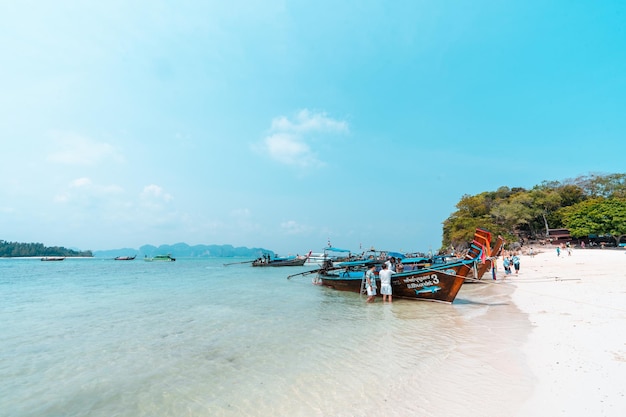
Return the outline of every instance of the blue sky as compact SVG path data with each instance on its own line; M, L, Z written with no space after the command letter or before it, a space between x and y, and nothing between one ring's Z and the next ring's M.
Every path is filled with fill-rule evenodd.
M269 248L281 254L319 251L328 243L355 251L372 246L386 250L424 251L440 247L442 224L463 195L495 190L501 186L529 188L546 180L563 180L591 173L626 173L626 4L622 1L320 1L54 1L26 1L0 3L0 141L0 239L95 250L186 242Z

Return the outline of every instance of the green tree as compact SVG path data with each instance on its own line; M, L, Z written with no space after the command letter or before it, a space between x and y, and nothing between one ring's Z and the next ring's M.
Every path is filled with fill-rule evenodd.
M621 215L618 207L600 205L605 209L610 211L615 224L607 221L600 221L602 217L589 222L583 228L584 218L576 218L577 210L586 207L584 203L597 198L623 201L626 197L626 174L613 174L604 176L590 175L562 182L556 181L545 181L529 190L517 187L511 188L503 186L492 192L485 192L475 195L464 195L456 206L457 210L443 223L443 248L451 244L456 246L471 239L476 227L484 228L497 235L501 235L510 243L526 238L532 239L547 235L549 229L565 227L574 229L569 231L574 235L585 236L589 234L608 234L617 235L621 229L619 225ZM609 216L605 211L604 216Z
M474 196L464 195L456 206L457 210L447 219L443 222L443 236L442 249L451 246L461 249L467 247L468 243L472 241L474 234L475 228L483 228L497 233L501 228L494 223L490 212L495 197L494 193L486 193L486 192Z
M524 190L518 190L515 194L511 195L508 199L493 207L490 214L503 229L504 234L512 235L519 234L518 231L524 228L533 218L532 199L529 193Z
M46 247L40 243L25 243L11 242L0 240L0 257L22 257L45 256L78 256L89 257L93 256L91 251L77 251L60 247Z
M619 173L604 175L593 174L576 178L573 183L583 189L585 194L590 197L600 197L609 198L613 197L618 198L626 198L626 174Z
M603 235L610 235L615 239L617 244L622 236L626 235L626 198L612 198L606 199L602 197L597 198L589 199L574 205L562 208L559 212L563 219L564 224L569 230L571 235L577 237L585 237L592 234Z
M585 193L582 187L572 184L568 184L560 187L554 191L559 195L560 199L561 206L568 206L576 204L584 200L589 197Z

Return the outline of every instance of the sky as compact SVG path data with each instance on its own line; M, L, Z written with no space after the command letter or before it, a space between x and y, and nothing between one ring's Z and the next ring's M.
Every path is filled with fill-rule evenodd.
M138 248L145 244L222 244L270 249L282 255L320 251L328 244L356 252L365 249L424 252L442 246L442 224L455 210L460 198L505 186L530 188L545 181L562 181L584 175L626 173L626 1L535 0L521 1L374 0L312 1L269 0L191 1L180 0L34 1L0 1L0 240L91 250Z

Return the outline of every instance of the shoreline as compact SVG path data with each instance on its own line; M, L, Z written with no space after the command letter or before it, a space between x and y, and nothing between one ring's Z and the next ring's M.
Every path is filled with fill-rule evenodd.
M519 410L517 416L622 416L626 400L626 283L626 251L615 249L574 249L569 257L565 250L560 256L544 247L533 257L523 254L520 273L506 276L499 270L498 279L515 286L511 299L519 309L527 315L533 327L526 342L521 349L534 380L534 389L530 397Z

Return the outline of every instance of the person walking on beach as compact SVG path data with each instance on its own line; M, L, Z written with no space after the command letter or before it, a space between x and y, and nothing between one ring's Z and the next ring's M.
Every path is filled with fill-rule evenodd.
M372 264L366 272L365 274L366 284L366 288L368 297L366 302L370 303L373 302L377 293L376 279L374 273L376 266L375 264Z
M505 275L507 275L511 274L511 261L509 257L507 256L505 256L503 262L503 266L505 271Z
M516 253L512 258L512 262L515 270L515 274L518 275L520 267L520 258Z
M386 263L383 263L381 271L379 272L379 276L381 283L381 287L380 291L383 298L383 302L387 301L392 302L392 293L391 278L394 272L389 269Z
M560 257L560 246L558 246L556 247L557 257Z

